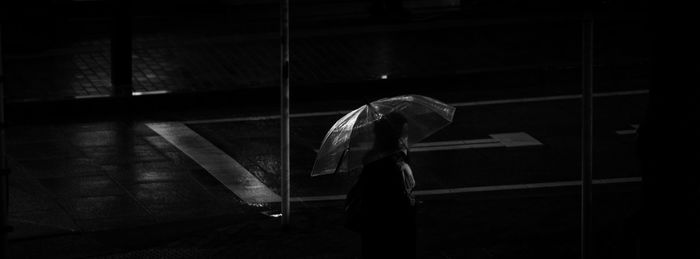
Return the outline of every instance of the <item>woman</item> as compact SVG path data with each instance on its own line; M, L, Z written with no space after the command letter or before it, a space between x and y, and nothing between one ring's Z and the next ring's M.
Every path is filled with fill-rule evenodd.
M374 126L375 140L372 150L368 152L364 160L365 164L356 184L348 195L348 204L355 202L358 217L355 230L361 234L363 258L415 258L415 240L416 236L414 200L412 193L415 183L410 166L409 166L406 129L406 119L398 113L391 113L378 121Z

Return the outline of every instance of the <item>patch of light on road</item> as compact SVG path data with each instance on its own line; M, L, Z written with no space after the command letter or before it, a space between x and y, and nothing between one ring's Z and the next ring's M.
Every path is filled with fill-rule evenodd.
M162 94L170 93L166 90L158 90L156 91L140 91L132 92L132 96L153 95Z

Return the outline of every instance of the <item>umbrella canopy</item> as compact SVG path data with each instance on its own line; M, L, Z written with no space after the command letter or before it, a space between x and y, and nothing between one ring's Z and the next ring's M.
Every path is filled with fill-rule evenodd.
M333 125L325 136L318 153L311 174L313 176L352 171L360 167L364 164L375 160L396 151L388 149L372 152L371 158L368 154L370 150L376 151L377 132L374 127L383 120L388 121L395 117L400 117L405 124L403 131L408 147L426 138L452 122L455 107L431 98L419 95L403 95L395 97L385 98L364 105L346 114Z

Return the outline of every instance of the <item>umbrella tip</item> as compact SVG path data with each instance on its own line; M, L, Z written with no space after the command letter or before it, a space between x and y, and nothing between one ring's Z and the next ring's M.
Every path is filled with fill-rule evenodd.
M368 108L368 110L372 112L372 114L378 117L380 116L379 112L375 109L373 105L370 104L372 103L368 101L367 98L362 98L365 104Z

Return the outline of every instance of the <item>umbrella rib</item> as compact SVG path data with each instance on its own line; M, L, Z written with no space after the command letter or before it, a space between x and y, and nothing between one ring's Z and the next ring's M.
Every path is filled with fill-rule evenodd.
M347 153L349 149L349 147L347 147L343 152L340 157L337 165L334 171L334 173L337 173Z

